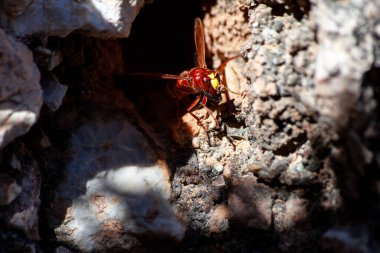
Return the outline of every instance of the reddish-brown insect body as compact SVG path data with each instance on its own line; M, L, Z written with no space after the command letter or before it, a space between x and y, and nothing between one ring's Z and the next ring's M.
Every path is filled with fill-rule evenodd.
M193 108L199 104L203 106L213 118L216 123L216 127L218 127L219 123L213 115L211 110L206 106L208 99L218 101L219 95L227 90L229 90L225 84L223 84L219 74L228 62L240 56L239 54L227 60L221 64L217 70L212 70L208 69L205 60L205 46L204 31L202 22L199 18L195 18L194 35L197 57L197 66L188 71L184 71L180 75L176 75L156 73L134 73L136 74L156 78L176 80L176 84L175 89L170 92L178 99L180 99L187 95L193 94L197 94L197 97L187 109L188 112L200 122L199 118L191 112Z
M183 72L181 76L185 77L187 79L177 79L176 86L178 97L181 98L186 95L200 93L205 92L212 96L214 96L217 94L215 89L209 84L212 79L208 76L214 73L210 69L196 67L188 71Z

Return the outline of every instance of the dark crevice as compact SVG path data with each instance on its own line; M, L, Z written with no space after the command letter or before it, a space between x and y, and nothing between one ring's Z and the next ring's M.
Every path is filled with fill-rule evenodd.
M273 152L275 155L286 156L294 152L302 146L307 140L307 134L304 132L290 139L283 145L275 150L273 150Z
M306 14L307 16L310 11L311 5L309 1L285 1L285 4L274 4L268 3L272 8L272 14L275 16L283 16L286 14L292 15L299 21L303 19Z
M162 73L178 75L183 71L191 69L195 66L194 59L195 50L194 39L194 21L196 17L202 18L204 14L204 10L209 10L215 1L207 2L198 0L194 1L185 1L163 0L161 1L156 1L144 7L134 21L131 31L130 36L122 42L124 50L123 55L125 66L125 73L135 72ZM116 78L116 86L121 89L134 105L139 115L165 139L171 139L171 125L179 120L180 116L186 112L186 108L190 105L192 96L187 97L179 101L170 95L168 88L169 82L167 80L153 79L148 80L143 77L133 77L126 75L122 75Z

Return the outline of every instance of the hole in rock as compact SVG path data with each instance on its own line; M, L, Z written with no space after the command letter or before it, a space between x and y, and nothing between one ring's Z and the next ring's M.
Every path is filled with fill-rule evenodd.
M126 72L139 73L143 72L152 73L162 73L178 75L183 71L195 67L194 22L196 17L203 18L204 14L211 5L213 1L208 1L206 6L203 1L193 0L184 1L166 0L160 0L144 6L133 23L130 36L122 42L124 50L123 55L126 66ZM126 95L133 103L141 117L158 131L162 132L167 130L170 123L172 123L185 113L187 107L191 104L193 97L185 98L179 101L169 95L167 88L168 80L152 79L141 77L124 75L116 80L118 88L122 89Z

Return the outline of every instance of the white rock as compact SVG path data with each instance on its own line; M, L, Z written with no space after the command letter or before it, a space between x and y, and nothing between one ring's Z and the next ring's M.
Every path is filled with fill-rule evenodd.
M26 133L37 120L42 103L42 91L39 84L40 78L40 73L33 61L32 52L23 44L8 36L0 28L0 118L0 149L15 138Z
M128 37L132 22L146 1L142 0L100 0L78 1L69 0L51 1L45 0L25 1L19 1L18 5L10 0L3 3L3 7L0 11L0 26L9 30L18 36L23 37L34 35L53 36L65 37L70 33L74 31L81 30L95 37L109 38L110 37Z
M155 155L142 134L132 125L127 121L111 120L109 121L95 121L87 123L78 129L72 136L72 159L68 164L65 170L65 178L58 187L56 194L57 204L56 214L66 209L66 213L55 230L57 238L84 252L107 251L116 248L124 250L134 250L136 237L163 238L179 241L183 238L185 229L184 225L177 220L175 213L168 200L170 192L169 175L166 165L162 162L157 162ZM67 206L62 205L69 202Z

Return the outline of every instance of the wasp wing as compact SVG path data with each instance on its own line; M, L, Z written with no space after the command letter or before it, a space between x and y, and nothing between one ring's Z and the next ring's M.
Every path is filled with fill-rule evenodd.
M203 68L207 68L207 66L205 60L205 43L204 30L202 22L200 18L196 18L195 20L194 33L195 45L196 49L197 61L197 66Z

